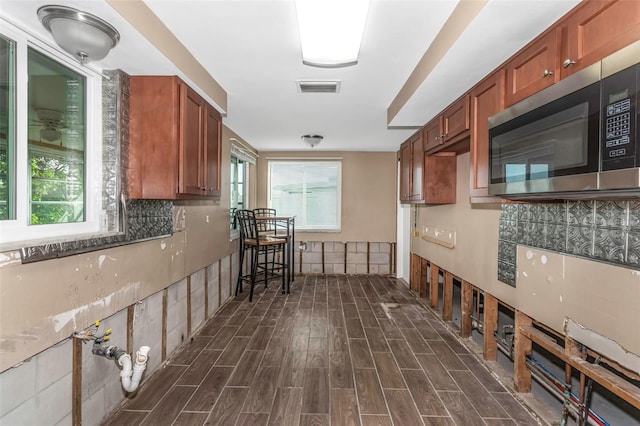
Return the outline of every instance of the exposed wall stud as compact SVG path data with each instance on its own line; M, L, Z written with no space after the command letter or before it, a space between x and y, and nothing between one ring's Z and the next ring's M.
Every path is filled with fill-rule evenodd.
M427 278L428 268L429 262L425 259L421 259L421 269L419 290L419 297L424 298L428 297L427 296Z
M229 256L228 254L229 262L229 284L228 282L229 288L229 295L233 295L233 256L231 253Z
M472 286L468 282L463 280L461 287L461 309L460 332L460 336L464 338L471 336L472 332L472 324L473 296L473 290Z
M527 327L532 325L532 319L519 311L515 311L515 324L514 329L515 333L514 337L515 341L514 354L514 388L516 392L525 393L531 392L531 372L526 364L526 357L532 353L532 341L521 332L520 327Z
M485 360L490 361L497 361L497 343L494 337L494 332L497 332L498 322L498 302L496 298L488 293L484 291L484 297L483 334L483 355Z
M394 244L396 244L392 242L390 243L389 244L389 273L392 275L394 275L394 249Z
M347 260L348 244L350 243L346 242L344 244L344 270L346 275L348 271L347 268Z
M192 327L192 314L191 309L192 311L191 290L191 275L190 275L188 276L187 277L187 284L186 282L187 288L187 337L191 337Z
M126 348L128 353L133 353L134 347L134 327L135 309L135 305L130 305L127 309L127 344Z
M218 306L222 306L222 275L221 271L222 267L222 262L220 258L218 261Z
M453 276L450 272L446 271L444 273L443 294L443 298L442 319L445 321L452 321L453 305Z
M209 276L208 272L209 268L205 266L204 271L204 301L205 319L206 321L209 317L209 306L208 302L209 290Z
M430 306L435 309L438 309L438 303L439 281L439 276L440 268L431 261L431 268L430 291Z
M162 318L162 330L161 357L162 361L166 360L167 354L167 322L168 300L168 288L163 289L163 299L162 303L163 307Z
M367 242L367 274L371 273L370 272L370 242Z
M410 271L409 284L410 290L414 292L418 292L420 287L421 263L420 257L413 253L411 253L410 260Z
M72 417L72 426L82 426L82 354L83 340L74 338L72 341Z

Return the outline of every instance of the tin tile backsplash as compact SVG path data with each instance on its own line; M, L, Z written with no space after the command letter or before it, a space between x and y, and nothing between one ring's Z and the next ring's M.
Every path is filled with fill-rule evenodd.
M503 204L499 224L498 263L498 280L515 287L516 265L516 245L519 244L587 258L608 263L636 268L640 266L640 201L599 200L567 201L556 203L522 204Z

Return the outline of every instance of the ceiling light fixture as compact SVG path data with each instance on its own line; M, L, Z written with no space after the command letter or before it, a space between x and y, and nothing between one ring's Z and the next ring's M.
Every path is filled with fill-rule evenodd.
M296 0L296 7L302 52L303 64L313 66L331 68L351 66L357 64L359 51L369 6L369 0Z
M108 53L119 42L120 36L117 30L107 22L91 14L70 7L55 5L49 5L38 8L37 15L43 25L52 35L56 43L63 49L78 59L80 63L84 64L88 62L103 59Z
M324 137L320 135L314 134L307 134L309 135L305 135L301 136L301 139L312 148L313 148L317 145L322 141Z

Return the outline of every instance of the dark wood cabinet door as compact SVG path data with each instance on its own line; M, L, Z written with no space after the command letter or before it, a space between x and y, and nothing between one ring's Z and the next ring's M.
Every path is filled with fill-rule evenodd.
M419 201L423 200L423 179L424 157L423 141L421 133L419 133L410 140L411 149L412 162L411 183L411 200L415 201Z
M220 168L221 158L221 114L211 106L207 104L205 109L204 126L204 182L206 189L206 195L211 196L219 196L221 192L221 172Z
M202 133L205 102L199 95L185 84L181 84L181 115L180 119L182 131L180 137L180 155L179 194L201 195L205 195L204 186L204 178L203 174L204 168L203 135Z
M399 151L400 165L400 202L407 203L411 201L411 172L412 168L411 153L411 146L408 140L402 144Z
M440 152L432 155L424 154L424 201L428 204L456 204L456 171L457 157L455 152Z
M443 140L442 135L442 116L438 116L422 128L422 132L423 146L425 151L430 151L438 147L442 144Z
M596 62L614 52L640 39L640 0L585 0L567 19L563 26L563 41L560 61L562 65L561 74L562 79Z
M470 197L488 197L488 155L489 151L488 118L503 109L504 105L504 70L499 70L472 89L470 96L472 124L470 146Z
M505 106L510 106L525 98L534 94L558 81L558 75L557 68L559 65L557 60L558 44L557 36L558 31L552 30L513 57L506 65L506 91Z
M470 126L469 101L469 96L467 94L446 109L442 114L443 133L445 138L444 143L453 142L459 137L467 132Z

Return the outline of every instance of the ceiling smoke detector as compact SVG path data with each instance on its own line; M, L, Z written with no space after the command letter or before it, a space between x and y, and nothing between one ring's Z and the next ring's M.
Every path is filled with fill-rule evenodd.
M313 148L317 145L322 141L324 137L320 135L314 134L310 134L312 135L305 135L301 136L301 139L312 148Z

